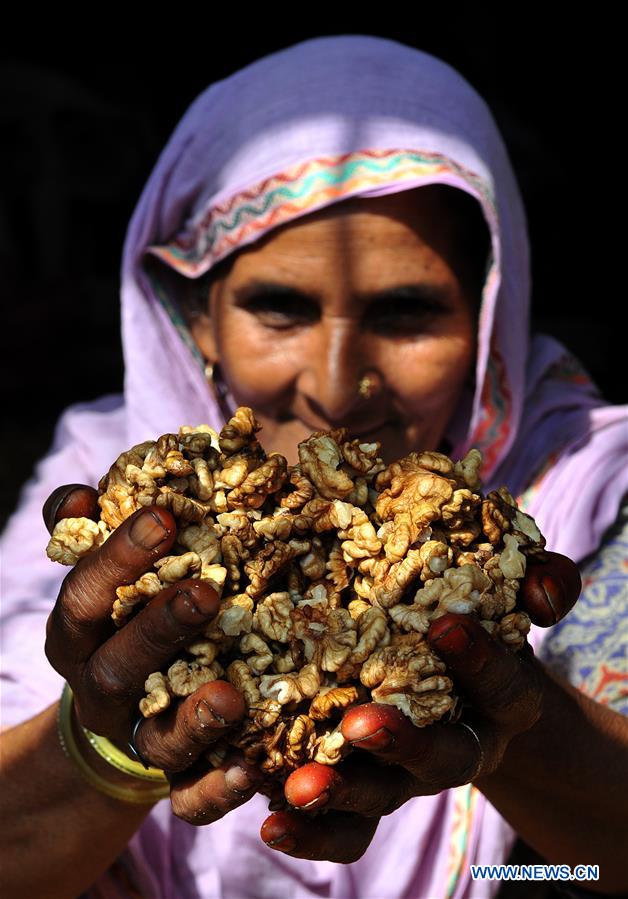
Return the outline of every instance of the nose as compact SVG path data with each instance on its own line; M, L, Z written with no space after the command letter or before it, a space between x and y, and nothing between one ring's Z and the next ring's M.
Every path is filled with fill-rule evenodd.
M329 316L322 319L309 349L308 358L304 360L297 387L301 395L318 417L331 426L339 426L349 419L356 408L364 404L364 400L359 391L360 377L368 365L358 323L350 317Z

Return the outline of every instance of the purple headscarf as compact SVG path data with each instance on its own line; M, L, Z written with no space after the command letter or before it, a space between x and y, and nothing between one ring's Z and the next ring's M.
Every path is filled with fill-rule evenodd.
M95 482L121 450L186 423L222 426L221 416L208 387L200 358L171 295L144 267L148 252L187 277L198 277L223 258L280 225L351 196L374 197L437 182L466 191L479 201L492 237L479 323L475 393L463 396L448 431L456 455L475 444L485 453L484 482L490 487L505 483L538 521L550 547L579 561L597 548L628 487L626 409L606 405L576 361L557 341L540 335L529 340L529 252L525 215L510 161L487 105L452 67L426 54L387 39L350 35L310 40L262 59L208 88L189 108L160 157L137 206L127 234L122 271L123 336L126 371L124 398L111 397L66 411L59 424L52 452L41 464L3 538L12 567L5 566L5 722L22 720L56 699L62 684L43 659L43 626L62 576L44 557L46 536L39 522L42 501L59 482ZM261 796L207 828L194 829L172 817L166 802L156 807L132 841L126 858L147 895L234 897L372 897L491 896L498 882L472 883L469 863L499 863L506 858L515 835L479 792L468 786L416 799L382 821L371 846L360 861L348 866L292 859L263 846L257 832L266 812ZM101 882L106 895L117 895L110 875Z

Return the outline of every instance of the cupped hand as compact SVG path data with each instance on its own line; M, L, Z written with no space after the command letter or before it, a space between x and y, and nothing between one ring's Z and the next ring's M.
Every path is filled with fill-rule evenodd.
M285 797L293 809L274 813L262 824L261 837L269 846L295 857L349 863L360 858L369 846L381 817L394 811L413 797L432 794L472 781L481 786L482 778L496 771L511 739L534 726L541 714L545 676L528 643L515 654L492 638L473 615L448 614L434 621L427 637L432 647L446 663L465 704L459 722L416 728L402 712L390 705L371 703L351 708L343 717L341 729L353 748L359 750L335 767L312 762L294 771L285 784ZM544 561L530 562L522 589L522 604L534 623L547 627L565 616L581 592L577 566L563 556L548 552ZM326 813L310 814L321 809Z
M53 667L67 680L73 690L76 715L81 725L116 742L122 749L128 744L138 713L138 701L144 694L144 683L149 674L169 664L187 640L200 633L219 611L218 594L203 580L188 579L166 587L119 630L110 619L116 587L134 582L172 549L176 536L176 523L170 511L154 506L136 512L117 528L103 545L79 561L66 577L47 624L46 654ZM230 683L219 680L205 684L162 714L142 722L136 731L135 746L146 761L166 771L170 781L173 812L194 824L210 823L252 796L260 776L235 750L218 770L208 770L202 758L210 746L245 716L244 698ZM80 484L56 489L44 506L44 519L50 532L62 517L98 517L97 492Z

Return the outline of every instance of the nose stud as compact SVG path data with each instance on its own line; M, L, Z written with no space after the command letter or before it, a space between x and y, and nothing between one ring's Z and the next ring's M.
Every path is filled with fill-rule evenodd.
M358 392L361 397L365 399L371 398L375 393L377 389L377 384L375 378L367 374L360 378L358 385Z

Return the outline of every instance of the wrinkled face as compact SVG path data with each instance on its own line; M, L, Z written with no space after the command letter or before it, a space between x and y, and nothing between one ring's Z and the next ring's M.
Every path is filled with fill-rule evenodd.
M343 426L365 442L381 441L384 460L390 461L416 449L437 449L457 405L466 380L472 375L476 344L474 302L466 285L463 266L455 254L452 225L437 189L427 187L383 197L344 201L275 229L252 246L243 248L211 285L207 314L196 317L190 330L207 360L218 363L236 403L251 406L264 429L260 437L266 450L281 452L294 464L297 444L313 431ZM366 375L370 382L359 391L360 380Z

